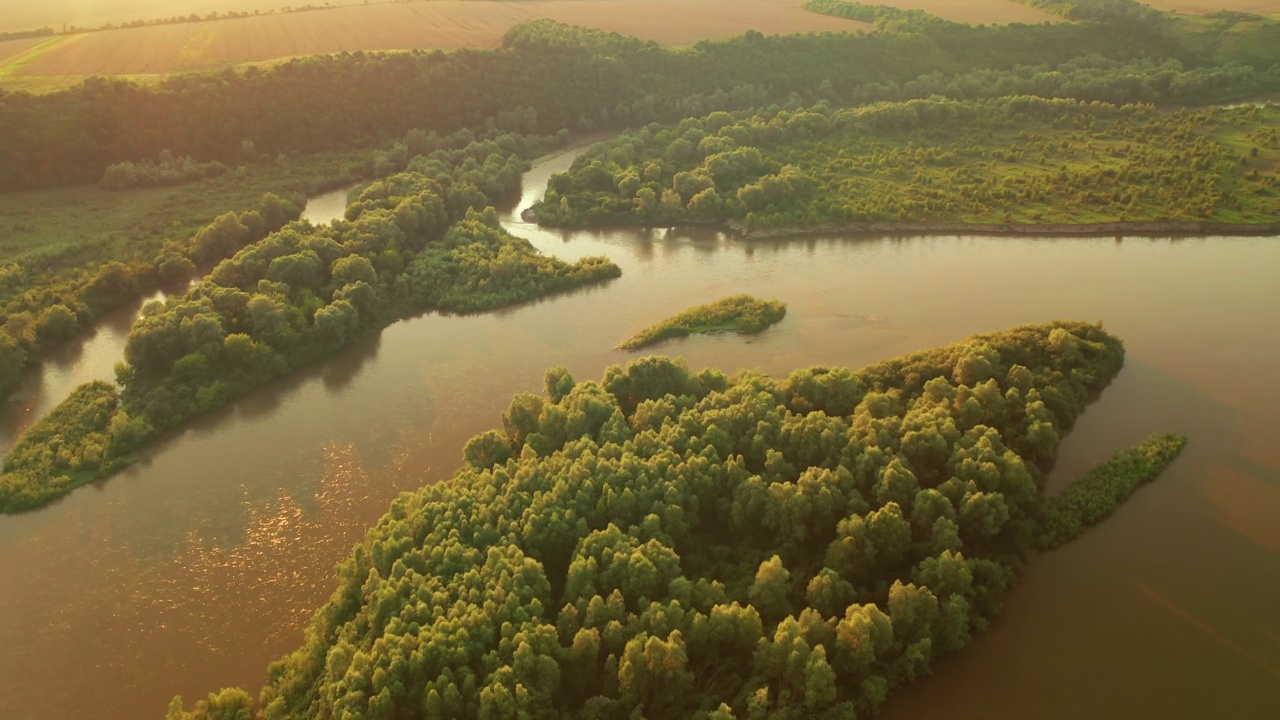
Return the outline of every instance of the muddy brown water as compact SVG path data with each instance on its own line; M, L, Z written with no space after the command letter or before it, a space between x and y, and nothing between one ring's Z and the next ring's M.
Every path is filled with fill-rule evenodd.
M507 226L545 251L568 259L605 253L625 270L616 282L497 312L471 316L426 315L400 322L322 364L258 392L154 445L137 466L35 512L0 519L0 719L160 718L174 693L192 701L223 686L261 687L267 664L300 645L302 625L336 585L332 570L399 492L448 477L458 465L464 440L495 425L513 393L539 390L544 369L564 363L580 379L599 378L605 367L637 356L612 349L636 330L689 306L741 291L788 302L788 318L761 335L700 337L662 344L652 351L685 357L692 367L758 368L777 376L813 364L856 366L1012 325L1061 318L1100 319L1125 341L1130 356L1122 374L1066 441L1051 483L1056 487L1119 448L1160 430L1188 433L1192 443L1171 470L1079 541L1034 561L989 632L889 703L882 717L1015 718L1273 718L1280 703L1280 258L1280 239L1216 237L1174 240L957 237L811 239L750 244L702 231L550 232L519 222L512 213ZM119 320L32 377L25 397L41 397L23 417L35 417L79 381L109 376L128 322ZM524 207L574 155L570 152L543 162L526 177Z

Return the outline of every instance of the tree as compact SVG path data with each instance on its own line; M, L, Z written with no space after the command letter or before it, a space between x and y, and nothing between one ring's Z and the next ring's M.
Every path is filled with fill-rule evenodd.
M370 286L378 286L378 277L372 263L365 257L353 254L336 260L332 265L330 274L334 284L340 287L353 283L362 282Z
M488 431L469 440L464 448L464 460L478 469L484 469L505 463L512 455L511 448L505 436L493 431Z
M218 216L212 223L199 231L192 240L191 258L198 263L208 263L215 259L232 255L247 242L250 236L249 230L241 221L237 213L229 212Z
M509 443L514 452L518 452L523 446L529 434L537 432L539 428L538 422L544 408L544 400L539 396L529 393L522 393L514 397L509 407L502 415L502 423Z
M790 574L784 566L779 556L775 555L761 563L749 591L749 598L751 603L766 621L775 622L788 614L792 607L789 599L790 589Z
M680 717L684 697L692 687L693 675L687 668L688 661L682 635L679 631L672 631L665 640L642 632L627 643L619 663L618 678L624 701L644 708L645 716L652 718Z

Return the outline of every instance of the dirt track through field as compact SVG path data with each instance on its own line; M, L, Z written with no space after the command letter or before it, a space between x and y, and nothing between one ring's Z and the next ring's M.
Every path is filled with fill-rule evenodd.
M507 29L528 19L547 18L640 36L669 44L690 44L701 39L735 36L752 29L771 34L866 29L867 25L807 12L799 8L800 0L531 0L524 2L460 1L442 0L403 4L375 4L309 12L267 15L238 19L104 31L87 34L28 63L19 73L26 76L109 75L169 72L217 67L299 55L348 51L429 48L497 47Z

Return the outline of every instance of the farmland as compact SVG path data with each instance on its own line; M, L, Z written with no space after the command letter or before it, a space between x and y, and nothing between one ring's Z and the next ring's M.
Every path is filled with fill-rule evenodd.
M307 54L419 48L497 47L506 31L522 21L546 18L623 32L671 44L688 44L707 37L729 37L754 28L769 34L852 29L858 24L804 12L796 0L602 0L593 3L570 0L533 0L529 2L463 1L455 2L386 3L302 13L275 14L206 22L112 30L85 34L30 63L20 74L31 76L160 73L218 67ZM671 22L678 12L682 22Z
M0 42L0 64L7 65L13 61L19 56L26 53L34 47L44 42L48 42L50 38L44 37L37 37L35 38L27 38Z
M672 45L691 44L702 39L736 36L750 29L772 34L867 29L867 25L803 11L798 0L531 0L520 2L489 2L481 0L441 0L437 2L389 3L338 7L316 12L276 13L243 18L109 30L69 36L39 47L27 40L0 43L0 87L39 91L68 86L89 75L127 76L143 80L177 72L222 68L308 54L420 48L448 49L498 46L504 33L518 23L543 17L633 35ZM951 19L980 23L1041 21L1052 19L1041 11L1002 0L890 0L895 6L925 9Z
M204 17L214 12L270 12L290 6L325 5L325 1L256 0L113 0L109 2L86 0L52 0L36 3L25 0L0 0L0 31L21 31L48 26L60 31L65 26L84 28L96 28L111 24L117 25L137 21L147 21L194 14ZM331 5L356 4L359 0L329 0Z

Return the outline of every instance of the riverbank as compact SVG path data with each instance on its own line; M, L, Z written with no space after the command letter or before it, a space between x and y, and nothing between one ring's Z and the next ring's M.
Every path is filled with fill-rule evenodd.
M1269 236L1280 235L1280 223L1256 224L1243 224L1196 222L1128 222L1069 224L998 224L947 222L931 223L868 222L828 223L812 226L789 226L766 228L749 228L739 221L732 220L719 224L725 229L744 239L754 240L773 239L833 234L880 235L945 235L966 234L1028 236L1107 236L1118 235L1163 237L1220 235Z
M645 225L641 224L611 223L566 227L542 223L533 207L529 207L520 214L522 220L544 227L578 230L605 230L625 228L711 227L730 233L742 240L766 240L829 235L917 236L946 235L1035 236L1108 236L1187 237L1217 235L1250 236L1280 236L1280 222L1262 224L1170 221L1146 222L1120 222L1069 224L929 222L923 223L895 222L835 222L804 226L789 226L753 228L736 219L701 221L683 220L674 224Z

